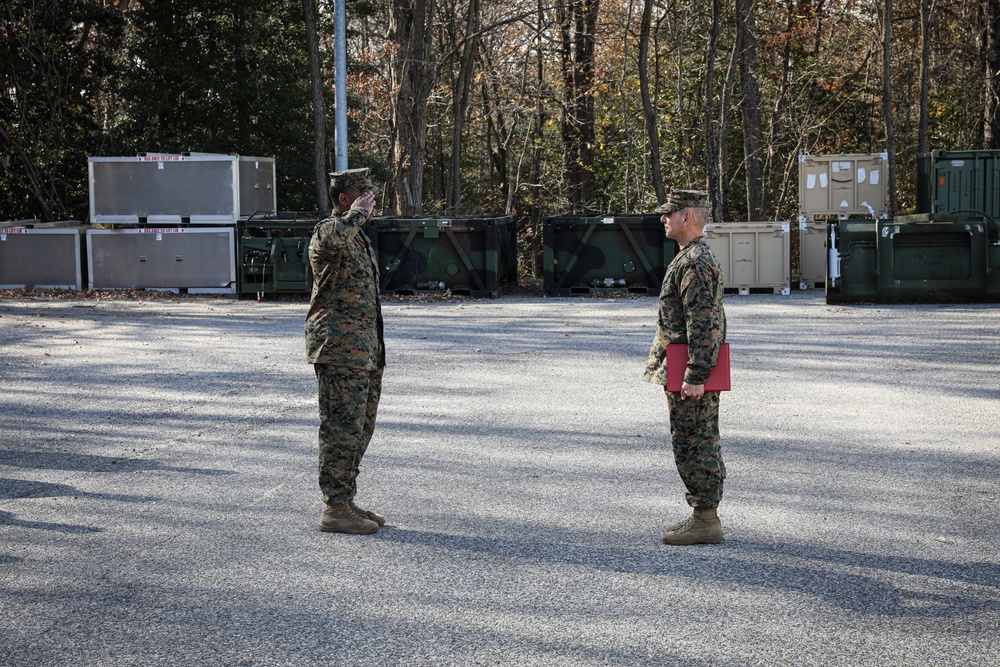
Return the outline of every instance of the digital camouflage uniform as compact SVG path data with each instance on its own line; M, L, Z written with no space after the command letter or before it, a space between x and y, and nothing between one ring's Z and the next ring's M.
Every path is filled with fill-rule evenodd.
M305 332L308 362L313 364L318 382L320 424L319 433L319 485L327 505L354 499L359 467L373 433L380 396L385 357L377 262L370 243L362 228L368 215L364 209L352 209L343 214L335 214L316 225L308 250L314 280L310 306L305 325ZM345 179L356 189L370 188L366 170L351 170L333 174L334 180Z
M661 288L657 327L643 380L666 386L666 345L673 343L688 344L689 359L684 376L685 383L697 385L704 384L716 362L720 344L725 340L726 321L723 303L723 275L719 263L702 236L682 247L668 267ZM721 500L726 472L720 448L718 423L719 413L719 392L707 392L699 399L686 398L682 402L680 393L667 393L672 441L676 465L687 490L687 502L696 509L717 508ZM679 192L675 191L671 200L657 212L676 210L690 204L676 198Z

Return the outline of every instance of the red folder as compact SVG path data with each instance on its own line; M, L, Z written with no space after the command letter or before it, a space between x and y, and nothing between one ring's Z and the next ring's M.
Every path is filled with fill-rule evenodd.
M666 348L667 372L667 392L680 392L689 357L687 344L668 344ZM720 346L716 364L711 370L704 389L707 392L730 391L730 356L729 343L723 342Z

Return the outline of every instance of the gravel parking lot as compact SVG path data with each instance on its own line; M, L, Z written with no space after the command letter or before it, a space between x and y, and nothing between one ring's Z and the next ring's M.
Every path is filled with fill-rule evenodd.
M688 513L670 451L663 391L640 380L655 321L656 298L543 298L524 294L483 301L385 302L388 362L378 426L359 481L359 502L388 516L389 524L373 537L318 533L315 379L303 356L304 301L238 301L229 297L5 295L0 305L0 665L995 665L1000 663L1000 307L993 305L827 305L819 291L788 295L727 297L734 390L723 396L721 425L728 477L721 514L727 538L720 546L665 547L658 542L662 527Z

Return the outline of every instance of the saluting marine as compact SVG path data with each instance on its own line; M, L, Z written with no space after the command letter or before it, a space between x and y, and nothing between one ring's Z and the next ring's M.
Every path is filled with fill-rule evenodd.
M362 227L372 216L375 195L383 192L368 178L368 169L351 169L331 174L330 193L336 212L316 226L308 250L314 280L309 311L304 325L308 362L313 364L317 378L320 421L319 436L319 484L326 506L321 516L319 527L321 531L361 534L375 533L385 522L384 517L355 505L356 482L361 462L373 434L380 396L385 357L383 325L379 295L379 273L373 249Z

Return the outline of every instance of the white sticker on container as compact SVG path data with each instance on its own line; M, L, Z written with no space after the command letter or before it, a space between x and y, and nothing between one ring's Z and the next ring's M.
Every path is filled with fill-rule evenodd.
M814 189L816 186L816 174L807 174L807 183L806 185L807 189Z
M820 179L820 187L822 188L826 188L828 183L828 178L826 173L822 173L819 175Z
M603 224L613 224L615 219L613 218L615 217L604 217L602 221Z
M834 173L838 173L840 170L840 162L831 162L832 170Z
M162 233L159 233L159 231L156 235L156 240L158 241L162 241Z
M849 208L850 206L849 202L846 200L842 200L840 204L841 209L842 208Z
M869 180L870 184L875 185L879 185L879 170L872 170L869 175Z
M856 179L858 183L864 183L866 178L866 169L860 166L857 170L857 175Z
M5 241L6 241L6 233L0 233L0 242Z

